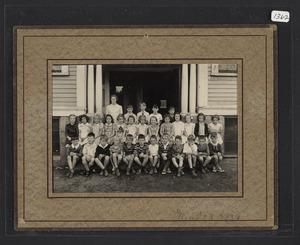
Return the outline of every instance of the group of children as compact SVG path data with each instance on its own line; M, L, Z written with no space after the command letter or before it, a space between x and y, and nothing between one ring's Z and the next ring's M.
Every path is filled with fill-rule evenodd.
M75 165L81 160L85 168L86 177L90 175L90 168L96 163L101 169L100 175L108 176L108 167L111 163L111 170L113 175L120 176L119 166L122 163L126 164L126 176L132 173L139 174L142 172L151 174L157 173L160 168L162 169L161 174L171 173L170 164L172 163L176 169L178 178L184 174L184 163L186 162L189 169L193 176L197 176L195 169L197 163L199 163L202 174L208 172L207 163L213 162L212 172L225 172L220 166L223 158L222 149L222 124L219 123L219 115L212 116L210 125L205 123L206 118L203 113L198 113L196 124L192 123L192 118L188 113L185 117L185 123L181 121L181 117L180 113L175 113L175 107L169 107L169 113L163 117L158 111L160 109L155 105L152 107L153 113L149 114L146 110L146 104L141 102L140 107L141 111L135 115L132 106L127 106L127 113L117 115L115 123L113 118L109 113L105 117L105 123L101 122L101 116L97 114L93 117L93 121L90 125L88 116L83 114L80 118L80 122L77 126L75 115L69 115L69 122L66 126L65 130L66 138L67 156L69 168L68 176L73 178Z

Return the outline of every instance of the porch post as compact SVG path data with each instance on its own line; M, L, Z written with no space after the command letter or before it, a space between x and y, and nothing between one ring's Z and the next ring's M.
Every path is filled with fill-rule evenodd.
M188 64L182 64L182 73L181 96L181 112L183 113L187 113L188 111Z
M204 107L208 105L208 64L198 64L198 76L197 83L198 89L197 106L200 107Z
M88 65L88 112L89 114L93 114L94 112L94 105L95 107L94 98L94 65Z
M190 67L190 83L189 100L189 109L190 113L194 113L196 110L196 64L191 64Z
M98 113L102 113L103 102L103 88L102 71L102 65L96 65L96 112Z
M77 108L86 111L86 90L87 66L85 65L77 65L77 70L76 85L77 103Z

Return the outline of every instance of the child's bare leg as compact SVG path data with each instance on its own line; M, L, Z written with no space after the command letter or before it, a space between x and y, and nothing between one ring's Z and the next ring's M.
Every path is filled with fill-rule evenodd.
M72 169L71 173L72 172L74 172L74 169L79 159L79 157L75 155L74 157L73 155Z
M174 157L173 156L172 161L173 165L177 168L179 167L177 163L177 159Z
M140 174L141 172L142 164L138 156L136 156L135 158L134 156L134 161L139 165L139 169L137 170L136 174Z
M71 156L67 156L68 165L70 170L70 172L73 168L73 164Z
M154 158L155 157L151 156L149 158L151 166L153 167L154 165Z
M90 160L89 164L89 168L90 167L94 165L95 158L92 157Z
M164 165L163 169L162 174L166 174L167 170L168 166L169 168L170 163L169 158L168 160L166 156L164 160L164 158L160 161L162 161Z
M158 156L154 156L153 159L153 165L151 166L155 167L156 167L156 166L158 162Z
M191 155L187 155L188 165L189 163L189 168L192 169L193 168L192 157Z
M192 160L193 168L195 168L196 164L196 156L194 155L192 155Z
M207 156L203 164L204 168L211 160L211 157L209 156Z
M182 170L183 164L183 157L181 155L179 158L179 168L180 166Z
M82 158L82 163L84 166L87 172L91 171L90 170L88 165L87 158L88 157L84 156Z
M104 166L98 157L97 159L96 157L95 162L102 170L104 170Z
M203 165L203 162L204 160L202 156L200 156L198 157L200 165Z

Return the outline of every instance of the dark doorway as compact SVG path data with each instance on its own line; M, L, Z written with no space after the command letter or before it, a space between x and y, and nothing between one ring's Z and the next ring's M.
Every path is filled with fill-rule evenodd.
M232 117L226 116L225 118L225 122L224 141L224 150L225 154L230 155L237 155L238 151L238 122L237 117Z
M126 112L126 106L129 104L133 105L135 114L139 111L139 103L143 101L147 104L147 110L150 114L152 111L152 106L155 104L159 106L159 112L164 115L167 111L169 106L174 106L178 110L180 102L179 91L179 69L178 65L173 67L161 68L157 67L153 68L127 69L124 72L124 69L116 69L110 72L110 94L118 94L118 103L123 106L124 112Z

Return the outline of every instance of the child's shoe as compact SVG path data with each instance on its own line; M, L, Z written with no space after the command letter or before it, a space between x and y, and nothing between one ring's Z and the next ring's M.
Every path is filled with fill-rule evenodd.
M132 173L135 174L136 172L133 167L132 169Z
M153 168L154 167L152 167L149 173L151 175L152 175L154 171Z
M181 173L180 172L182 171L178 171L177 176L177 177L181 177Z
M144 173L147 174L148 174L148 171L145 167L144 169Z
M115 175L116 174L115 170L112 170L112 174Z
M197 175L194 169L192 169L192 176L197 177Z
M165 175L167 173L166 169L163 169L162 173L160 174Z
M104 175L104 171L102 170L101 169L100 176L103 176Z
M116 169L115 173L116 171L116 176L118 176L119 178L120 174L119 169L117 167Z
M126 175L129 176L130 174L130 169L127 168Z
M141 174L141 169L138 169L136 173L137 175Z
M70 172L69 176L67 177L72 178L73 178L74 174L74 172Z
M167 172L168 174L172 173L170 169L171 168L167 168Z
M104 176L107 177L108 176L108 172L106 168L104 171Z
M224 170L220 167L218 167L217 170L219 172L225 172L225 170Z
M212 172L216 173L217 172L217 168L214 166L212 170Z
M156 175L157 173L157 169L158 168L154 167L154 171L153 171Z
M210 170L206 167L204 167L205 171L208 173Z
M202 166L201 171L203 174L206 174L205 168L203 167Z
M86 176L87 178L90 174L90 171L86 171L85 177Z

